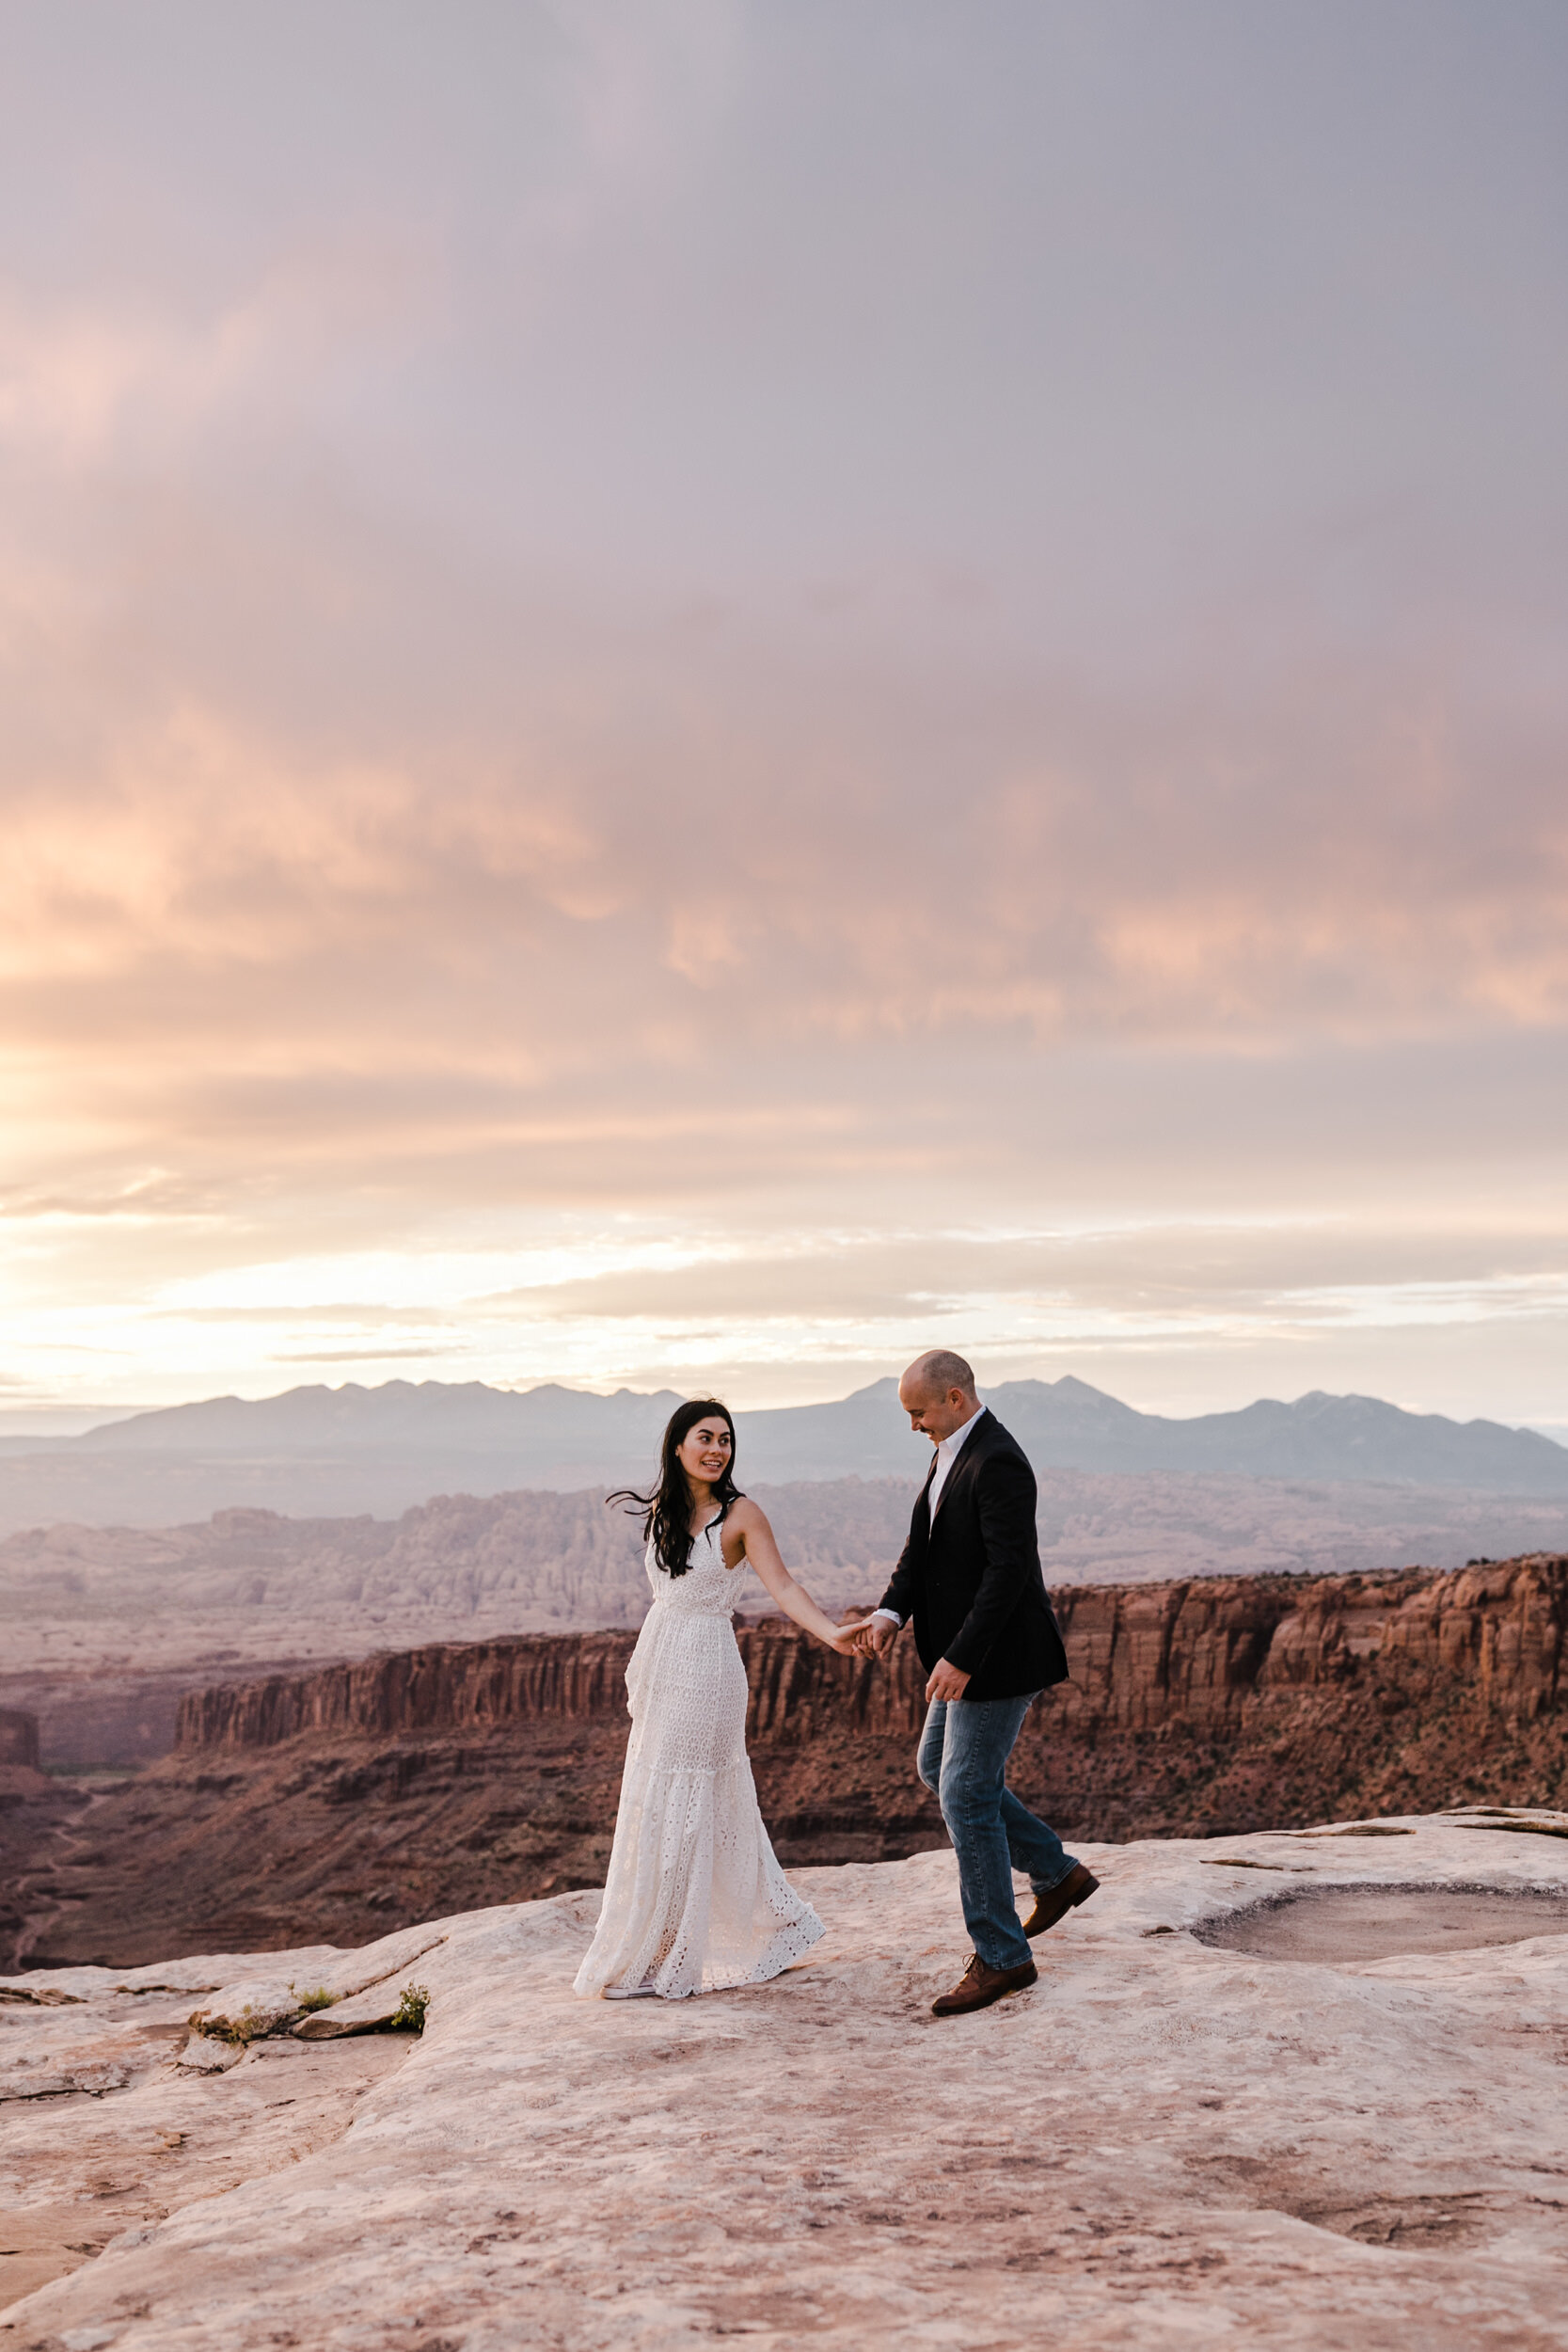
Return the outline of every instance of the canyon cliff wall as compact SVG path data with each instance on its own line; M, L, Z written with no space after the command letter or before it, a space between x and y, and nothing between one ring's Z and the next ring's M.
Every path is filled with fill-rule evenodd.
M1568 1676L1568 1559L1544 1556L1440 1575L1413 1570L1378 1577L1207 1579L1145 1586L1065 1588L1054 1597L1070 1666L1069 1682L1051 1696L1054 1736L1150 1731L1174 1723L1197 1733L1236 1733L1250 1707L1285 1692L1368 1691L1401 1708L1442 1691L1526 1723L1556 1707ZM176 1751L269 1748L310 1733L395 1737L413 1732L483 1730L528 1718L623 1721L631 1632L609 1631L446 1645L186 1694L177 1717ZM908 1637L888 1667L838 1660L781 1618L737 1629L751 1691L749 1735L753 1745L807 1742L824 1731L913 1737L924 1716L924 1674Z
M0 1706L38 1714L46 1768L141 1767L168 1751L179 1694L221 1680L238 1684L363 1655L597 1629L637 1628L648 1604L640 1527L594 1492L519 1491L484 1496L440 1494L398 1518L286 1519L265 1509L223 1508L203 1523L162 1528L58 1524L27 1528L0 1542ZM1196 1586L1213 1579L1376 1575L1406 1562L1445 1572L1476 1554L1552 1554L1568 1548L1568 1502L1361 1483L1330 1486L1255 1477L1085 1473L1040 1468L1037 1525L1048 1585ZM785 1558L830 1613L875 1599L906 1539L917 1461L906 1480L843 1478L753 1489L773 1520ZM763 1591L748 1578L745 1606L766 1607Z
M635 1635L618 1629L444 1644L186 1694L173 1754L38 1838L0 1913L17 1963L96 1960L115 1966L204 1950L277 1948L323 1940L352 1947L388 1927L603 1881L626 1737L624 1672ZM1442 1574L1193 1579L1056 1593L1072 1677L1030 1711L1008 1778L1070 1840L1205 1835L1488 1803L1562 1804L1568 1796L1568 1557L1552 1553ZM779 1619L737 1629L751 1691L750 1742L762 1809L785 1864L891 1859L945 1841L937 1807L911 1769L925 1679L907 1634L889 1667L839 1660ZM0 1823L18 1856L25 1805Z

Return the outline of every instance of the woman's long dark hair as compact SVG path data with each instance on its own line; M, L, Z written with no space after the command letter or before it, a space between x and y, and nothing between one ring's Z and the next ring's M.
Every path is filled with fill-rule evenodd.
M735 1482L736 1435L734 1418L722 1403L712 1398L683 1403L672 1416L662 1436L659 1475L651 1490L618 1489L606 1496L607 1504L622 1503L630 1515L643 1516L643 1535L654 1539L656 1560L673 1576L683 1575L690 1565L692 1493L689 1478L678 1457L678 1449L692 1428L705 1417L721 1418L730 1430L732 1443L729 1462L713 1489L721 1519L741 1494Z

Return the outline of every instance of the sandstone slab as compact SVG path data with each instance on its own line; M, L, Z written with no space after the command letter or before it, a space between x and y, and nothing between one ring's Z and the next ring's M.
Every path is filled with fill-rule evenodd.
M0 2005L0 2029L19 2058L124 2067L123 2087L18 2103L0 2111L0 2202L79 2265L0 2312L3 2352L168 2352L174 2347L509 2352L519 2344L661 2351L738 2333L766 2347L861 2346L1289 2347L1291 2352L1568 2347L1568 1934L1550 1923L1568 1896L1568 1850L1560 1839L1406 1817L1402 1838L1256 1836L1085 1848L1103 1891L1041 1943L1039 1984L979 2016L936 2022L927 2006L963 1959L950 1854L800 1873L830 1932L807 1963L771 1985L676 2005L578 2003L568 1990L599 1899L586 1891L438 1922L442 1942L417 1959L432 2001L424 2036L258 2041L224 2076L194 2080L144 2035L182 2030L189 1994L141 1992L108 1970L50 1972L76 2006ZM1360 1899L1374 1889L1488 1894L1525 1933L1513 1941L1364 1957L1254 1955L1202 1939L1284 1893ZM388 1957L379 1947L181 1964L211 1985L339 1966L369 1986Z
M241 2045L285 2032L299 2023L317 2022L318 2031L304 2038L336 2038L337 2033L370 2029L388 2020L397 2008L402 1984L413 1963L446 1940L441 1929L419 1928L392 1934L359 1953L343 1954L329 1947L316 1947L303 1955L287 1955L293 1970L286 1978L276 1961L262 1974L247 1975L216 1990L214 1997L190 2015L189 2025L200 2036Z

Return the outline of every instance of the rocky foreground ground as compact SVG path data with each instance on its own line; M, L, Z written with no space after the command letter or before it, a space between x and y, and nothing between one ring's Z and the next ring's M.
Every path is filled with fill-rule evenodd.
M568 1990L600 1899L590 1891L451 1917L347 1953L324 1947L135 1969L34 1972L0 1985L0 2201L6 2209L0 2345L20 2352L171 2352L174 2347L509 2352L516 2345L668 2348L739 2334L763 2346L1253 2346L1449 2352L1568 2345L1568 1819L1505 1811L1087 1851L1103 1892L1042 1944L1039 1985L986 2013L939 2023L927 2008L963 1957L950 1854L800 1873L830 1931L808 1963L770 1985L678 2005L579 2003ZM386 2019L409 1984L429 1989L425 2032L317 2036ZM187 2019L245 2020L261 2034L244 2044L190 2034ZM345 1996L301 2016L306 1993Z

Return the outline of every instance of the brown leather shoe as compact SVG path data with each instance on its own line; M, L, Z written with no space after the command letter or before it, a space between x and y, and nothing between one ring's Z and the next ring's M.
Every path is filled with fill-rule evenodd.
M1072 1908L1082 1904L1098 1890L1100 1883L1081 1862L1054 1887L1037 1897L1035 1908L1023 1927L1023 1935L1032 1940L1054 1926Z
M1037 1970L1032 1959L1014 1968L999 1970L990 1967L976 1954L972 1954L968 1966L958 1983L932 2004L932 2013L938 2016L957 2015L978 2010L1037 1981Z

